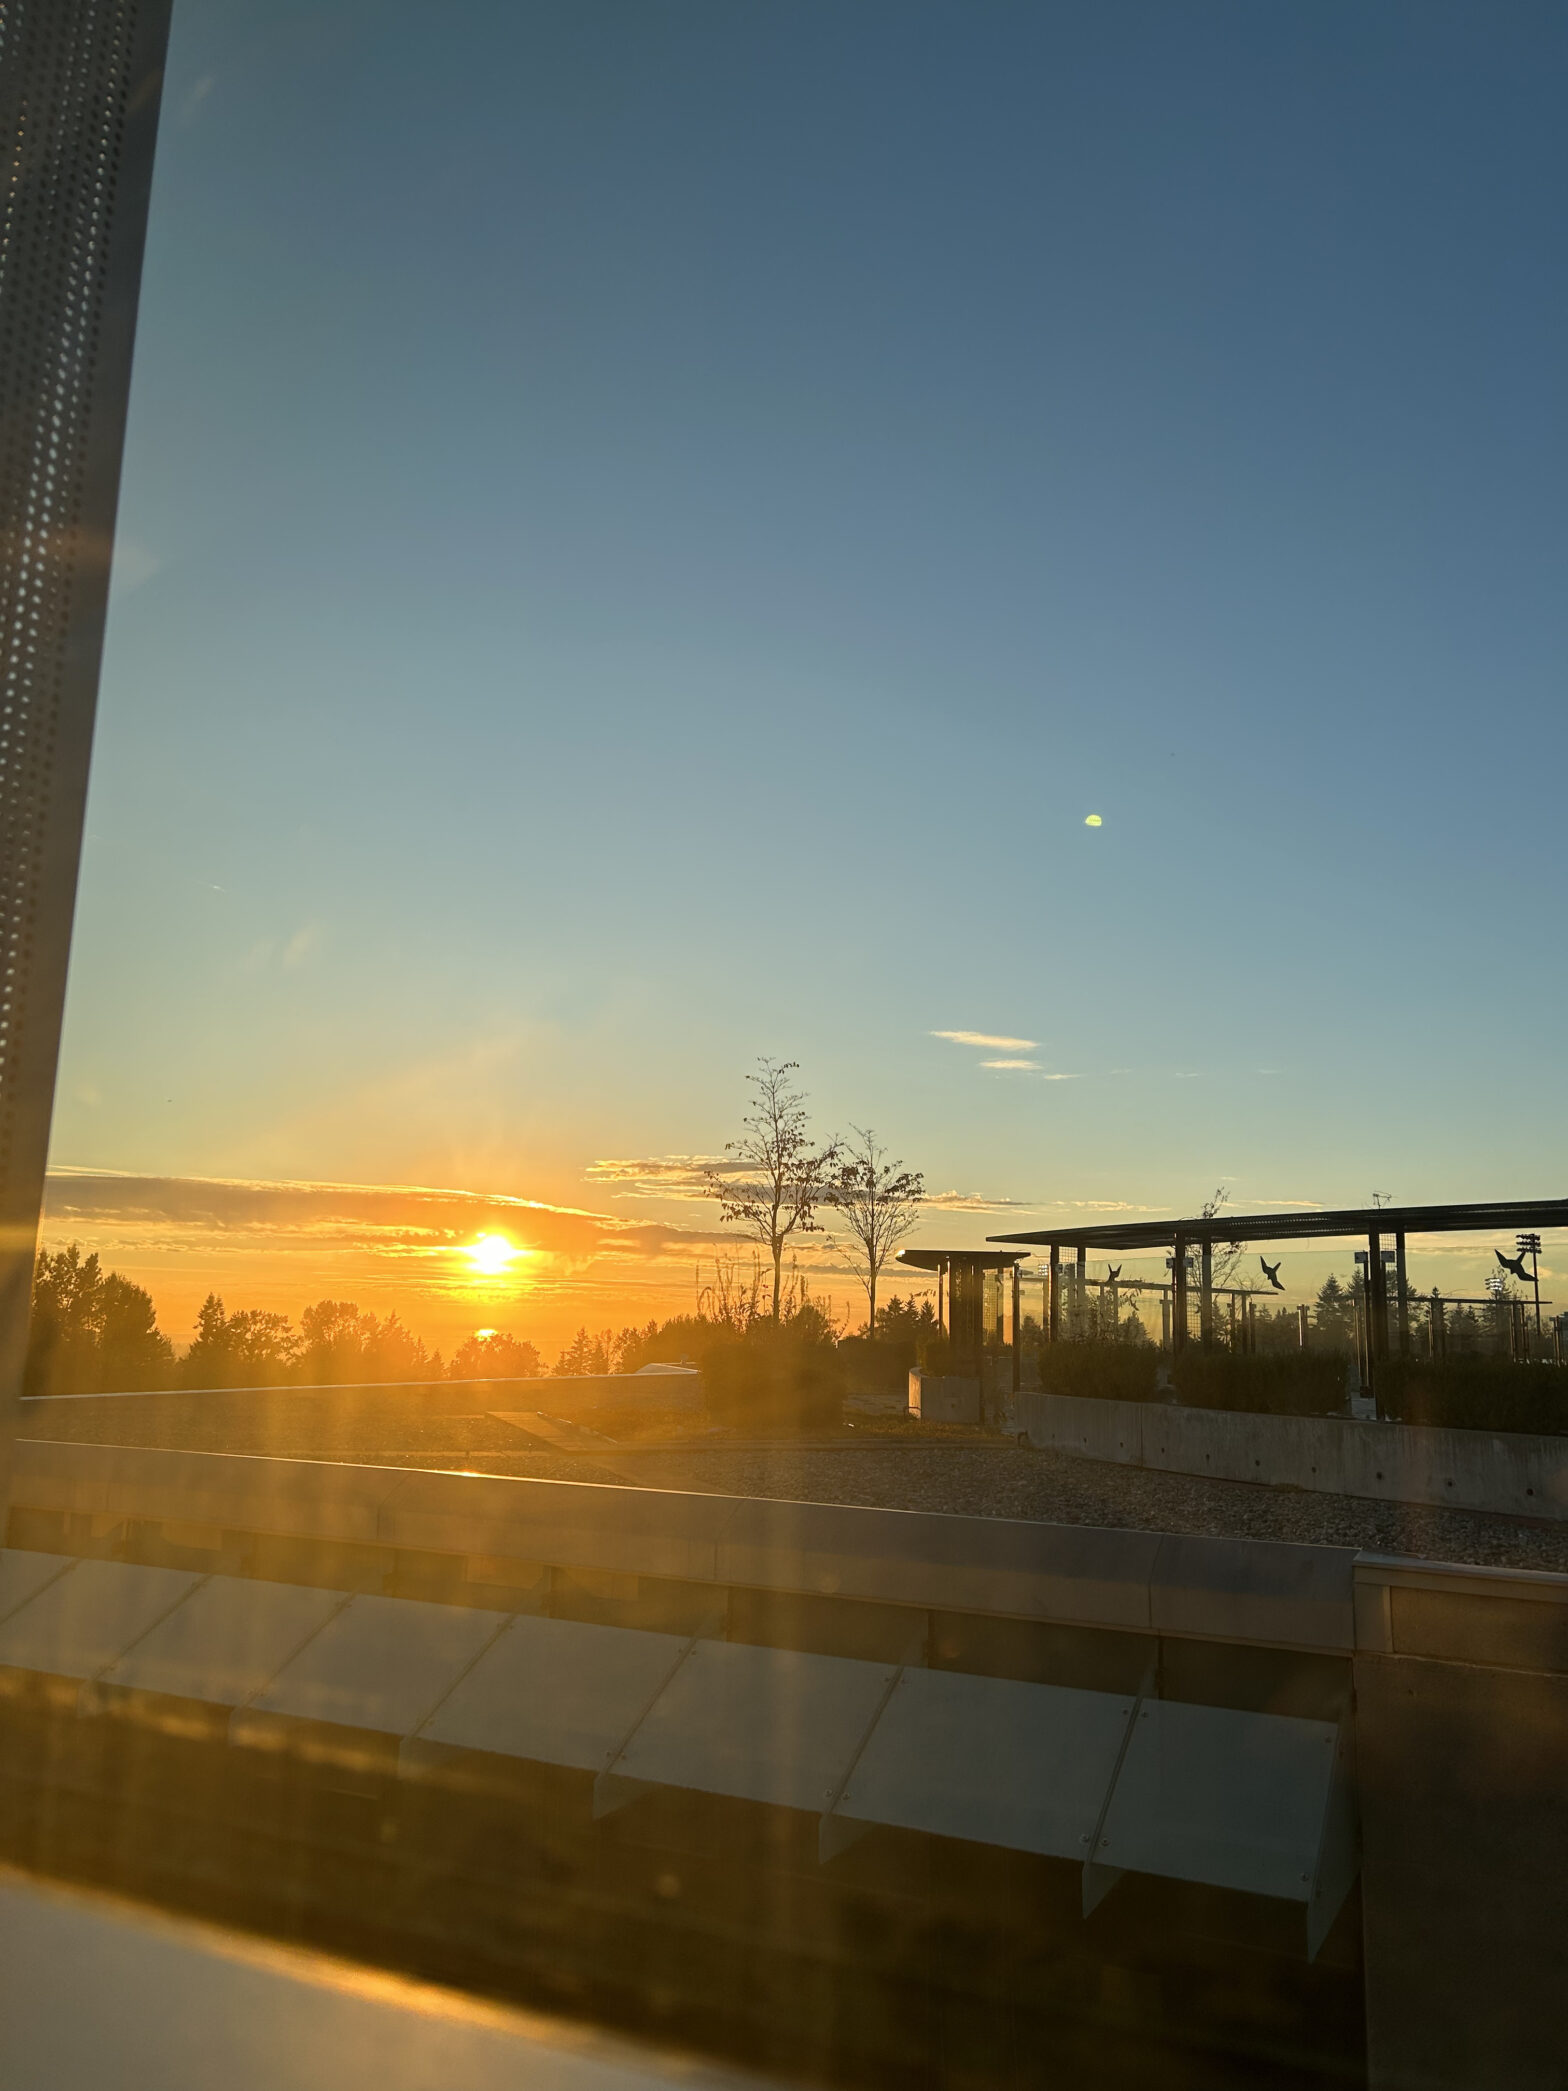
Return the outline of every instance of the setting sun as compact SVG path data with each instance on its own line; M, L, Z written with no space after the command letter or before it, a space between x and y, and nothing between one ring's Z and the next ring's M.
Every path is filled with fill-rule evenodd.
M485 1234L465 1250L476 1273L482 1276L495 1277L503 1275L521 1252L506 1236L498 1234Z

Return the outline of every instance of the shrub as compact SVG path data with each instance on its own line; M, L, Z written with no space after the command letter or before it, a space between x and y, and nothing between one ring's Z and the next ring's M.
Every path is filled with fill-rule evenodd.
M1159 1356L1152 1348L1128 1345L1062 1342L1043 1346L1038 1355L1042 1390L1051 1394L1134 1401L1150 1401L1157 1398L1156 1378Z
M835 1344L811 1329L765 1319L753 1322L744 1334L727 1331L716 1335L705 1351L703 1367L707 1405L715 1420L731 1427L777 1431L821 1429L836 1426L841 1419L846 1374Z
M1249 1355L1187 1347L1172 1363L1172 1378L1179 1403L1222 1410L1277 1415L1318 1416L1344 1414L1347 1404L1347 1365L1343 1354L1322 1351Z
M1393 1358L1378 1367L1376 1382L1379 1413L1393 1420L1439 1427L1533 1434L1568 1434L1568 1367L1485 1358L1433 1361Z
M837 1352L844 1369L848 1389L858 1395L902 1395L907 1391L908 1375L915 1362L915 1339L870 1341L863 1337L844 1337L837 1344Z

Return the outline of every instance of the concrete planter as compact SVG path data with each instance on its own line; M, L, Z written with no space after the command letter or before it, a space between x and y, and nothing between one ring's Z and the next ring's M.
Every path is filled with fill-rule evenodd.
M908 1414L926 1422L978 1424L982 1419L980 1379L972 1377L928 1374L916 1369L909 1373Z
M1480 1432L1326 1417L1294 1417L1029 1393L1019 1398L1019 1425L1031 1443L1108 1462L1228 1480L1287 1486L1378 1500L1447 1506L1568 1521L1568 1438Z

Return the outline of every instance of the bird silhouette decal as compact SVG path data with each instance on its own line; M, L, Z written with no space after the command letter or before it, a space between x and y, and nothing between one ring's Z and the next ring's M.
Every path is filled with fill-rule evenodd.
M1107 1283L1114 1284L1120 1277L1122 1266L1113 1267L1107 1264Z
M1522 1283L1528 1284L1532 1282L1532 1275L1525 1267L1525 1252L1521 1251L1515 1259L1508 1258L1499 1250L1494 1250L1498 1263L1506 1270L1518 1277Z
M1259 1261L1264 1274L1268 1279L1274 1290L1281 1291L1285 1290L1279 1277L1280 1262L1270 1265L1261 1255Z

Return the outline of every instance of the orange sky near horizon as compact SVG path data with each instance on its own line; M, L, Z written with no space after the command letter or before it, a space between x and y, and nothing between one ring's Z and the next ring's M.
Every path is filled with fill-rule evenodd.
M667 1196L690 1217L642 1219L530 1200L441 1188L144 1176L80 1169L51 1170L39 1245L53 1251L73 1241L150 1292L162 1327L179 1348L189 1341L199 1306L216 1292L231 1312L243 1307L285 1312L296 1322L303 1307L322 1298L348 1300L381 1318L395 1311L416 1334L447 1355L478 1328L497 1327L534 1343L550 1362L581 1325L595 1332L692 1311L715 1256L750 1252L711 1224L715 1214L678 1187ZM863 1294L831 1245L819 1236L802 1238L797 1257L815 1292L853 1326L864 1318ZM507 1245L495 1254L473 1253L486 1242Z
M717 1255L749 1259L753 1246L717 1226L715 1204L705 1195L702 1156L591 1164L585 1187L601 1204L577 1206L441 1187L157 1176L61 1167L49 1173L40 1243L51 1251L73 1241L150 1291L164 1332L181 1348L189 1342L202 1299L217 1292L228 1307L281 1311L297 1322L303 1307L322 1298L346 1300L382 1318L392 1313L447 1358L474 1330L497 1327L534 1343L549 1364L581 1326L595 1333L692 1311ZM1008 1202L955 1192L932 1193L913 1240L961 1247L1042 1218ZM842 1247L819 1234L797 1238L791 1254L815 1295L847 1331L864 1324L864 1295ZM1495 1263L1488 1239L1442 1237L1411 1244L1411 1277L1418 1287L1477 1294ZM1284 1300L1310 1299L1329 1270L1350 1274L1348 1246L1286 1245ZM931 1295L929 1278L889 1267L878 1294ZM1163 1277L1163 1256L1130 1259L1129 1275ZM648 1207L633 1216L601 1209L620 1201ZM1548 1244L1542 1279L1558 1295ZM487 1241L496 1253L472 1253Z

